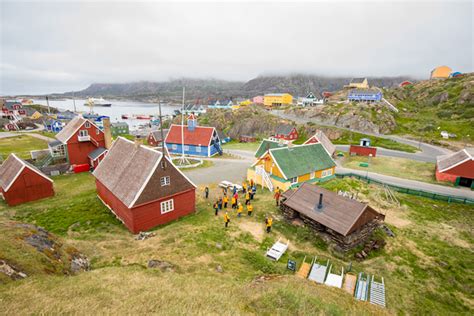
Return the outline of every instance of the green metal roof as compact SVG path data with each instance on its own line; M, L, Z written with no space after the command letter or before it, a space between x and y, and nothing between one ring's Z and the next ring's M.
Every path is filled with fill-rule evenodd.
M255 154L256 159L257 158L260 158L267 150L277 148L283 147L287 147L287 145L285 144L280 144L279 142L273 141L266 139L264 139L261 143Z
M287 179L298 176L302 176L311 172L328 169L334 167L336 164L328 154L324 148L320 143L307 145L297 146L290 148L271 149L270 152L278 166L284 174Z

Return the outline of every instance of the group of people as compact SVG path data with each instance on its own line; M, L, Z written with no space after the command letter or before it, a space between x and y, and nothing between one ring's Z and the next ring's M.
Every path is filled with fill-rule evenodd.
M230 205L233 210L236 210L237 217L241 217L244 211L244 207L239 200L239 194L238 190L236 186L234 186L230 193L228 188L222 188L222 196L217 199L213 204L215 216L218 216L219 211L225 210L224 219L225 227L227 228L230 222L230 217L228 212L229 200L230 198ZM242 184L242 194L245 199L245 203L247 211L247 216L252 216L254 208L251 201L253 200L256 193L257 192L256 185L252 179L249 183L245 181ZM265 218L266 229L268 233L271 231L272 223L272 219L269 215ZM205 186L205 198L208 199L209 197L209 188Z

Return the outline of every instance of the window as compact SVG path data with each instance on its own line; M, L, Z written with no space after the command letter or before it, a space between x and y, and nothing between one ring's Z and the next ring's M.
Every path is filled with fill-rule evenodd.
M310 175L310 179L314 179L315 177L315 172L311 172Z
M88 136L89 135L87 130L80 130L79 132L79 136L84 137L84 136Z
M331 169L326 170L322 171L322 173L321 177L325 177L329 176L333 174L333 170Z
M184 145L184 149L185 151L189 151L189 146L188 145Z
M100 131L99 129L96 129L96 135L99 135Z
M174 200L172 199L169 200L161 202L160 209L161 207L161 214L164 214L170 212L174 210Z
M290 180L291 184L295 184L298 183L298 177L292 177L294 178L290 178Z
M168 176L164 176L166 177L161 177L160 182L161 182L161 186L171 185L170 184L170 177Z
M201 146L200 145L196 147L196 152L199 152L200 154L201 150Z
M86 121L85 124L85 128L90 128L90 126L91 126L89 121Z
M172 145L172 150L177 150L177 145L175 144Z
M164 158L161 162L161 168L164 169L167 167L167 164L165 159Z

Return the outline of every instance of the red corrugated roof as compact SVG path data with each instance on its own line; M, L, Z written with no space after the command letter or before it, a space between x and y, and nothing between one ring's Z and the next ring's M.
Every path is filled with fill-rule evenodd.
M184 126L184 141L185 145L195 145L208 146L210 142L214 129L213 127L203 127L199 126L195 127L194 131L190 132L187 126ZM172 143L179 144L182 142L181 125L172 125L170 128L165 140L166 143Z

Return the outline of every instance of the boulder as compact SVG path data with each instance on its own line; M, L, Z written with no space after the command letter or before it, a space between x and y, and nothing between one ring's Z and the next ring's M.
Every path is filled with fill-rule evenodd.
M165 261L154 259L152 259L148 261L148 268L156 268L160 269L163 272L172 272L175 270L175 266L172 263Z

